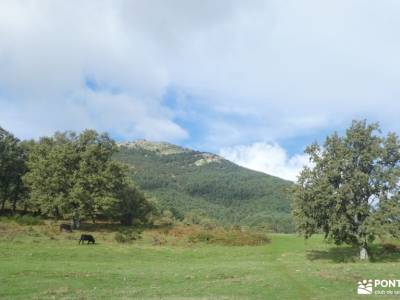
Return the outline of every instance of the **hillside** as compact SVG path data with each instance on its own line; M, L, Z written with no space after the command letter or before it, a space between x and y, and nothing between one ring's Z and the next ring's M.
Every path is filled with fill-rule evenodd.
M214 154L195 151L166 143L157 143L141 140L141 141L119 144L120 151L116 154L116 159L128 165L130 174L138 186L151 198L155 198L162 209L169 209L177 215L187 215L188 213L203 214L223 224L237 224L253 226L265 226L274 231L292 231L293 227L290 215L290 209L289 190L291 186L290 182L285 180L241 167Z

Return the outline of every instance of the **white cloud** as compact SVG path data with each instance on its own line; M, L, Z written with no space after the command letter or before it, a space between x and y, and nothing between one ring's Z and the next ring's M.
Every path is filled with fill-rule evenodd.
M223 157L241 166L254 170L262 172L296 182L297 177L304 166L309 166L310 164L307 154L299 155L299 154L289 157L286 151L277 143L270 143L261 142L257 143L254 143L250 145L240 145L227 148L221 149L220 154Z
M139 137L151 140L170 140L175 141L185 139L188 135L187 131L177 125L171 120L173 112L166 108L152 104L151 99L139 99L127 94L112 94L106 91L98 91L82 90L58 101L50 102L45 101L25 102L17 111L11 103L0 111L0 119L8 125L7 129L12 130L20 138L34 138L44 135L51 135L57 129L64 129L80 131L86 128L94 128L100 131L106 131L116 136L121 136L126 139L133 139Z
M2 106L0 113L0 124L12 131L22 138L34 137L52 133L57 130L80 130L89 127L110 132L124 139L142 138L179 141L188 137L187 131L174 122L175 113L162 105L162 97L169 83L164 68L160 62L156 46L151 46L152 41L135 28L129 28L128 23L122 15L125 6L124 1L90 1L83 3L76 1L60 2L46 1L1 1L0 6L0 100ZM89 78L98 85L94 88L87 87L84 82Z
M82 128L89 126L114 132L123 138L147 137L178 142L189 137L190 133L176 122L177 112L169 109L163 101L163 96L171 86L188 96L182 100L179 115L196 116L199 128L205 131L203 144L219 148L259 140L277 140L332 127L347 125L352 118L368 118L382 121L384 126L400 130L397 113L400 109L400 87L397 82L400 77L400 42L398 38L400 2L393 0L374 1L354 0L320 1L316 0L220 1L151 0L147 1L103 0L73 1L33 0L5 0L0 2L0 124L24 137L35 136L59 130ZM106 86L96 91L90 91L83 85L87 76ZM75 103L74 95L81 95L85 107ZM195 114L190 112L200 107L206 111Z

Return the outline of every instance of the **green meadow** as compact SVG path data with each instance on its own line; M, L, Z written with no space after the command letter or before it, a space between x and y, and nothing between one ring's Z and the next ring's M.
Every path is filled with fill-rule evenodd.
M306 241L295 234L272 234L270 243L260 246L225 246L202 243L191 244L183 238L171 237L167 232L150 230L144 231L142 239L130 244L120 244L115 241L113 230L92 229L88 232L96 237L96 245L78 245L79 231L71 233L59 233L55 225L22 226L10 221L1 220L0 225L0 298L5 299L359 299L363 297L370 299L391 299L388 295L358 296L356 292L357 281L364 279L395 279L400 277L400 256L396 250L391 252L378 243L374 245L372 262L367 263L357 261L358 250L347 247L338 247L324 242L322 236L316 236ZM154 245L154 236L163 236L163 245Z

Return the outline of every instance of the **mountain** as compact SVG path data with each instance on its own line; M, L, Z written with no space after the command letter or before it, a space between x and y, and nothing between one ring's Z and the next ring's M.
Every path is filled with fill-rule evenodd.
M263 226L277 232L288 232L294 230L290 213L290 190L292 183L283 179L247 169L239 166L215 154L196 151L167 143L157 143L144 140L133 142L118 143L119 151L115 156L116 159L128 165L130 175L138 186L150 197L155 199L161 209L168 209L178 216L193 214L202 214L223 224L237 224L251 226Z

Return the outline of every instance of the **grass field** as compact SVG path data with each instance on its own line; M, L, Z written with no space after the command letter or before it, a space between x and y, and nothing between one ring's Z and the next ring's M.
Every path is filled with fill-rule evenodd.
M21 226L11 222L0 222L0 298L5 299L361 299L390 299L390 296L356 296L356 281L363 279L400 279L400 255L394 253L382 255L379 245L375 246L375 261L368 263L358 262L353 249L346 247L337 247L324 243L321 235L306 241L295 235L271 235L271 243L261 246L221 246L202 244L191 245L170 240L163 246L152 246L151 237L154 232L146 231L143 239L133 244L119 244L113 240L113 232L105 231L92 232L99 244L93 245L78 245L77 239L80 232L58 234L55 226Z

